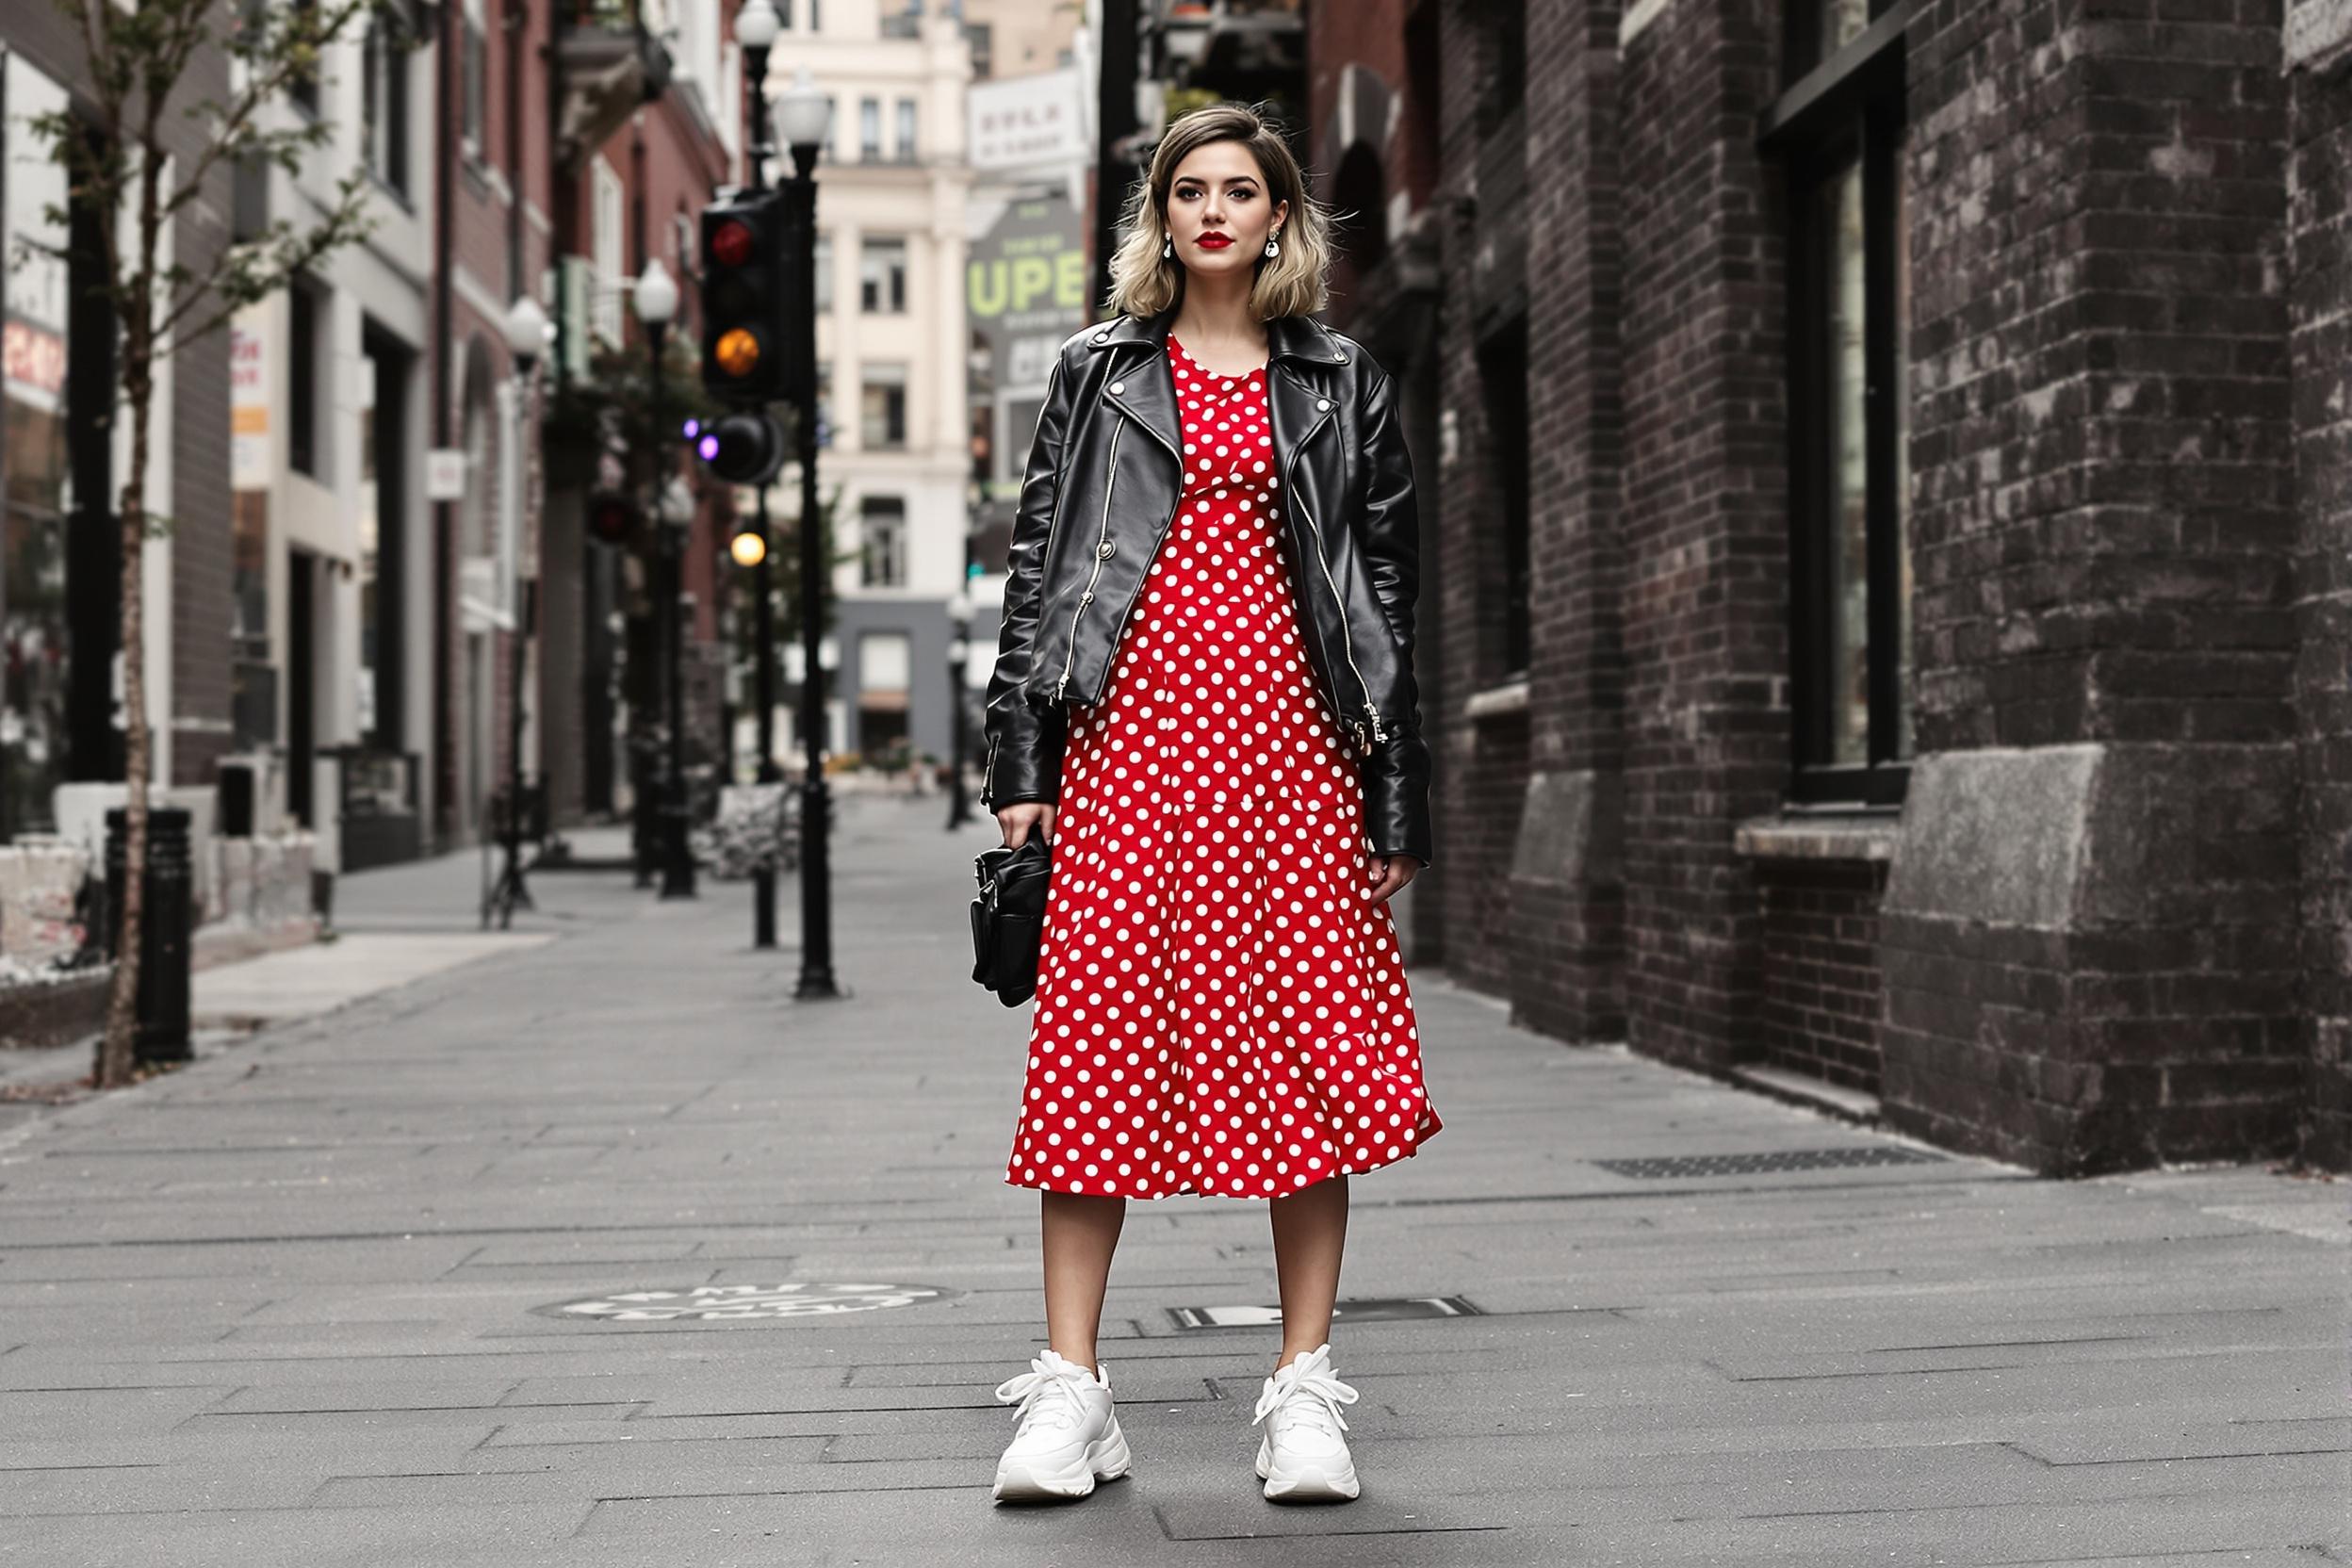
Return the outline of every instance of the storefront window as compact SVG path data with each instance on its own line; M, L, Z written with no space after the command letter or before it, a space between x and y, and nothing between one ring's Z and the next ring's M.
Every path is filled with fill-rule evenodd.
M62 251L68 236L48 215L67 203L65 173L24 127L28 117L65 107L64 91L11 55L5 65L6 121L0 123L0 157L6 158L6 223L11 250L0 284L0 475L5 475L5 546L0 550L0 650L5 656L5 694L0 696L0 839L55 828L51 792L64 779L68 750L68 628L66 520L73 505L65 413L69 288Z

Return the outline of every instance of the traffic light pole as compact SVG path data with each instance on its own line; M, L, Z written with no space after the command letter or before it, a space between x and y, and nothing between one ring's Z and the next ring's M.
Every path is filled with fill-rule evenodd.
M801 718L806 761L801 814L802 968L795 995L803 1000L839 997L832 963L829 866L829 792L822 765L825 716L822 657L825 569L817 479L817 381L813 348L816 318L815 263L816 146L793 146L794 175L785 181L789 235L798 253L796 312L808 350L794 356L795 440L801 478L799 556L804 668Z
M775 756L774 715L774 627L772 570L769 555L764 550L753 569L755 670L754 685L759 753L758 782L763 786L781 783L781 772ZM754 947L772 950L776 944L776 874L774 860L762 858L754 874ZM761 541L772 542L767 486L764 482L757 490L757 521Z
M659 897L664 900L697 897L688 828L690 812L684 766L683 628L680 599L683 592L684 542L665 515L669 477L658 456L667 452L661 408L666 323L649 322L647 328L651 355L650 406L656 432L652 515L662 562L659 610L668 727L662 806L662 881Z
M772 557L774 538L769 511L769 481L763 478L756 492L756 516L762 550L753 568L755 670L759 759L757 780L760 785L780 785L783 774L776 757L774 727L775 637ZM746 47L750 126L749 188L765 188L765 164L772 152L765 85L770 53L766 47ZM776 944L776 870L773 859L762 857L754 872L754 949L774 949Z

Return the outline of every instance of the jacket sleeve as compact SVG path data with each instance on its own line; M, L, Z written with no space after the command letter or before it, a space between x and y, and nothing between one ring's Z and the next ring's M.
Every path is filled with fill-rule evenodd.
M1428 867L1433 857L1429 805L1430 758L1419 726L1417 681L1413 670L1418 585L1419 518L1412 462L1396 410L1393 381L1383 372L1367 385L1358 416L1367 478L1359 545L1396 646L1397 678L1392 736L1365 759L1362 769L1366 827L1376 856L1410 855Z
M1053 524L1061 461L1073 404L1062 360L1056 358L1039 416L1017 506L1001 620L998 652L985 696L985 729L988 750L981 790L981 805L989 811L1021 801L1052 801L1057 797L1068 710L1058 704L1045 710L1028 704L1020 690L1030 673L1034 635L1041 610L1045 549Z

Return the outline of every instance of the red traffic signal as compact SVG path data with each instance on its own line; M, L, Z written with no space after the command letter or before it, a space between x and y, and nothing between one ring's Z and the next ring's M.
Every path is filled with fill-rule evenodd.
M710 257L720 265L729 268L742 268L751 259L755 246L755 237L750 225L741 220L730 218L719 223L712 232L709 248Z
M592 538L611 546L620 547L629 544L638 531L641 518L640 509L634 499L617 492L598 492L589 498L587 512L587 531Z

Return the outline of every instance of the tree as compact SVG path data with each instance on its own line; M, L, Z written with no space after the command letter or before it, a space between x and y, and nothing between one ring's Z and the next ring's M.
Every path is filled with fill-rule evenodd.
M369 231L364 166L346 174L316 220L299 225L283 218L197 265L162 256L165 234L221 167L273 165L298 176L305 155L333 135L329 122L296 116L280 124L274 106L289 90L316 82L323 50L362 15L395 18L378 0L299 0L286 5L218 0L54 0L85 48L88 106L30 117L29 125L67 172L70 204L90 214L97 236L93 289L110 305L118 326L121 405L130 420L128 469L116 499L122 551L120 599L127 795L126 873L120 939L106 1025L92 1071L96 1087L120 1086L133 1077L152 752L145 687L142 554L155 517L146 495L155 379L159 364ZM217 53L232 65L226 97L199 96L188 84L191 65ZM203 137L175 168L171 144L188 121L199 123ZM65 229L69 213L53 207L47 215L53 228Z

